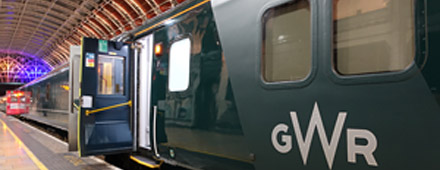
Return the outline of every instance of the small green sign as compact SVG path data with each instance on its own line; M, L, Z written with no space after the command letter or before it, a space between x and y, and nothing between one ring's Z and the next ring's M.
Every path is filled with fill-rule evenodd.
M99 52L102 52L107 53L108 51L108 44L107 40L99 40Z

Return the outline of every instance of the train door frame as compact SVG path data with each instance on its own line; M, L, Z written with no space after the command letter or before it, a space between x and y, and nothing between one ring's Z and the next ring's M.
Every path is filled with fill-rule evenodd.
M151 103L151 83L153 63L153 44L154 34L149 34L141 38L136 41L140 46L139 50L135 52L135 67L136 73L134 83L137 87L135 87L134 104L138 106L134 110L134 118L135 116L134 129L135 134L134 137L134 148L138 148L142 149L151 150L152 148L151 129Z
M69 100L68 98L69 104L69 125L68 123L69 145L68 150L71 151L76 151L78 150L77 143L77 124L79 105L79 71L81 60L80 56L81 54L81 50L80 46L70 46L69 77Z

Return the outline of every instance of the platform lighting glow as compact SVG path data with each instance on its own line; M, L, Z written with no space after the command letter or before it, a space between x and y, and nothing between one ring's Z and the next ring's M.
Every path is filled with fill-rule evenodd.
M67 91L69 91L70 87L67 85L60 85L61 88Z
M15 82L26 83L31 81L49 72L52 68L39 58L33 57L28 57L22 56L16 54L12 55L0 56L0 82L8 83L9 82Z

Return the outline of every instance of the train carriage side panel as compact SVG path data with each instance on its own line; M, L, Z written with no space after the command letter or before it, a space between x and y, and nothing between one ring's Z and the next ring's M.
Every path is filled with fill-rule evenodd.
M434 9L436 1L408 1L392 0L385 3L381 1L370 1L364 5L357 5L368 1L324 0L297 1L279 0L253 0L233 1L213 0L213 9L236 101L244 132L251 141L250 146L256 157L255 165L257 169L439 169L437 154L439 150L440 135L436 130L440 128L440 109L433 94L435 83L435 71L436 50L428 55L426 67L422 68L427 51L424 46L427 40L433 49L438 42L436 26L438 9ZM301 79L282 81L275 78L265 77L266 61L263 54L275 49L263 48L270 43L283 44L291 48L278 47L289 52L274 68L287 68L277 76L293 70L287 66L294 66L290 59L296 57L310 57L308 73ZM380 61L374 70L358 70L375 62ZM340 65L344 60L350 67L346 75ZM310 55L300 55L304 47L310 49ZM299 17L293 14L303 14L309 11L309 16ZM342 49L344 35L349 43ZM264 39L265 33L273 35L272 39ZM421 69L429 69L430 73L422 74ZM405 63L398 67L387 67L399 63ZM352 62L338 57L351 57ZM282 25L266 25L268 21ZM310 41L308 46L299 47L306 42ZM308 32L303 25L310 25ZM426 37L426 26L430 37ZM280 32L268 32L271 29ZM310 35L309 39L302 35ZM344 14L347 20L342 20ZM343 35L344 30L349 34Z
M168 160L174 160L184 165L204 169L216 168L225 169L253 169L252 160L252 154L248 148L242 130L241 123L230 82L228 71L218 37L217 28L214 21L209 1L195 1L187 4L186 8L181 8L173 12L180 15L167 21L163 26L154 31L154 44L160 44L164 50L161 55L155 55L153 62L152 85L152 105L157 106L157 129L157 138L160 156ZM184 62L172 62L184 56L180 51L173 51L182 48L181 44L190 49L184 49L189 55L189 70L171 73L171 69L182 69ZM188 86L182 89L175 90L176 84L171 76L177 77L188 77ZM185 13L181 12L189 8L192 9ZM176 75L184 73L190 75Z
M69 71L67 65L63 65L51 72L21 87L23 90L31 91L32 95L32 102L30 105L29 114L28 118L66 130L68 126L68 89L69 91L68 77Z

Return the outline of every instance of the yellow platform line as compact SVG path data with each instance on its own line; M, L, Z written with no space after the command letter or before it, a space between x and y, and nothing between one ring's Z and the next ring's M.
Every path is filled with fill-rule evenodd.
M45 165L38 160L38 159L27 147L15 134L7 125L3 120L0 120L0 124L1 122L2 124L3 129L6 129L13 137L25 151L26 153L29 157L35 164L40 170L48 170Z

